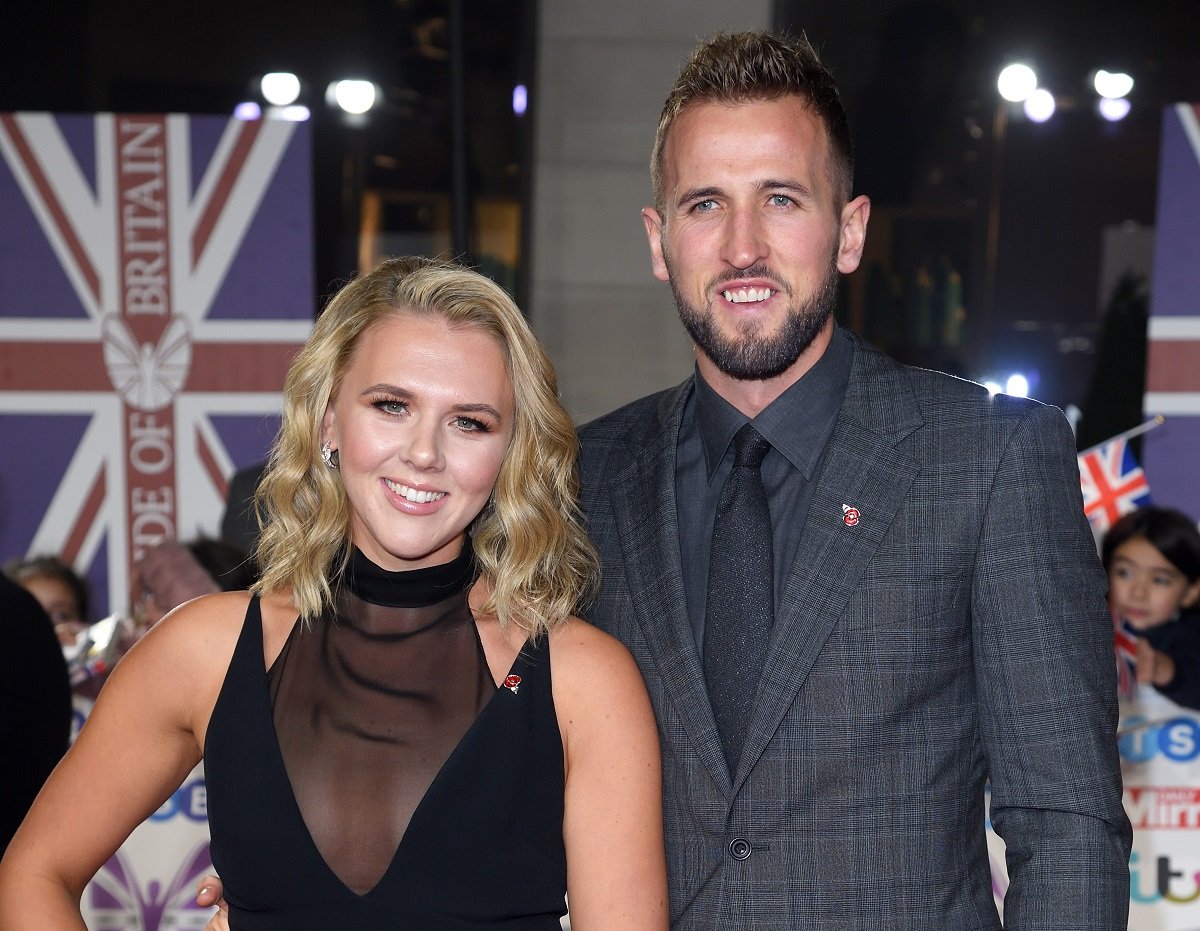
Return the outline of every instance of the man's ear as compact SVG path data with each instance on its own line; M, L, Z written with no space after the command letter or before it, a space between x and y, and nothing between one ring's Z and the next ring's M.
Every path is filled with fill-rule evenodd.
M838 271L844 274L848 274L856 270L859 266L865 245L866 232L870 213L870 201L867 196L861 195L848 202L842 210L840 218L837 264Z
M665 282L669 280L669 276L663 252L663 222L660 215L656 209L651 207L644 207L641 212L651 254L652 273L661 281Z

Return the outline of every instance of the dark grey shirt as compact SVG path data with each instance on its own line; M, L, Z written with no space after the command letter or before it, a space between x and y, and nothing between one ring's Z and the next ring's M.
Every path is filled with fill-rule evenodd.
M854 348L841 328L836 328L830 345L817 364L754 419L755 428L772 444L761 468L773 527L775 604L779 603L783 582L797 554L799 538L812 494L814 478L846 392ZM698 645L702 645L712 531L717 501L733 463L732 437L748 419L714 391L697 372L694 390L685 403L677 448L676 467L676 492L681 554L688 612Z

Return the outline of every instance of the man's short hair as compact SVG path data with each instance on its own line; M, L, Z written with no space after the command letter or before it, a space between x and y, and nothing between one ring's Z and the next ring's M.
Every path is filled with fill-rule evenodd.
M656 208L664 207L663 156L669 131L676 118L686 107L700 103L740 104L796 95L803 99L825 127L830 144L832 183L839 207L851 199L853 179L853 150L848 123L835 81L805 37L794 38L764 32L720 33L697 46L684 66L666 99L657 129L651 163L651 175Z

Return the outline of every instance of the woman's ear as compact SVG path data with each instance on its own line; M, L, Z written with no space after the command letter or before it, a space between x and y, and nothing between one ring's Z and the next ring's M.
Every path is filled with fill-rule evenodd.
M319 445L323 445L328 442L336 447L337 443L335 433L335 416L332 401L326 405L326 409L321 421L321 428L319 432Z

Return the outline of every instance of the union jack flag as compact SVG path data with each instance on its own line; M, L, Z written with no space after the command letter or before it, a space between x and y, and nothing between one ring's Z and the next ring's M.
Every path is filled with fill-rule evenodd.
M275 428L285 368L312 326L312 263L309 136L305 124L177 115L0 113L0 376L0 433L8 450L0 467L0 559L42 551L59 554L89 574L99 613L127 609L132 566L143 550L166 538L215 534L230 473L261 458Z
M1150 503L1150 487L1142 469L1138 464L1125 438L1117 437L1080 454L1078 458L1085 515L1091 524L1095 533L1102 534L1123 514Z
M1136 695L1138 685L1136 675L1137 645L1137 635L1135 630L1125 621L1113 615L1114 639L1118 680L1118 696L1125 700L1132 700Z

